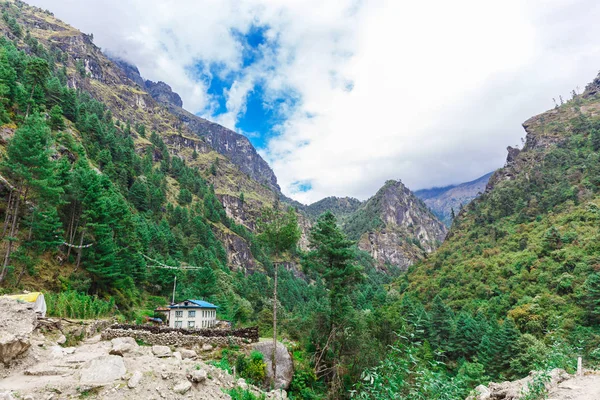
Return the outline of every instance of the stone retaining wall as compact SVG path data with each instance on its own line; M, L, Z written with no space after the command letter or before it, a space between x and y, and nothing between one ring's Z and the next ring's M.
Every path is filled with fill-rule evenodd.
M163 326L143 325L121 324L113 324L110 328L115 329L141 331L146 331L157 334L176 332L184 335L208 337L236 337L246 339L250 342L259 342L259 331L257 326L237 329L219 329L215 328L209 329L194 329L172 328Z
M102 332L102 339L109 340L119 337L130 337L148 344L157 345L187 347L191 347L199 345L209 344L216 347L225 347L231 345L243 345L253 342L247 338L243 338L232 336L204 336L185 334L175 331L156 333L147 330L133 329L108 328Z

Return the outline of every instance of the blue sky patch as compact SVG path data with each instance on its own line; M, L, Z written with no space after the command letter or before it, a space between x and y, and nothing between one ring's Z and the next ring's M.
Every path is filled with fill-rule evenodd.
M241 64L241 68L236 71L227 70L225 65L213 63L207 66L203 61L198 61L190 72L198 81L204 81L208 88L208 93L213 99L212 117L216 117L229 111L227 107L225 93L231 88L235 81L243 79L246 69L263 59L266 52L271 53L277 50L278 45L277 40L269 40L266 35L270 27L253 25L245 33L235 30L231 31L232 36L238 41L243 48ZM238 115L236 128L246 135L255 147L264 148L270 138L276 135L275 128L284 122L287 114L296 107L299 100L298 92L291 89L276 98L267 98L265 85L265 81L258 81L248 95L246 99L246 108L242 114Z
M292 193L307 192L311 190L312 190L312 185L311 181L305 180L303 181L297 181L293 182L290 186Z

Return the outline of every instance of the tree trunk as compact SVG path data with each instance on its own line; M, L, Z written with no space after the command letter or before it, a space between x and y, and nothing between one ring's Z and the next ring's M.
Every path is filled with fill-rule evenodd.
M274 389L278 389L274 386L276 385L277 362L276 358L277 340L277 292L278 276L277 265L275 262L274 269L274 279L273 312L273 344L272 361L273 379L273 383Z
M29 114L31 102L32 100L35 88L35 85L33 85L32 89L28 103L27 107L26 114L25 118L27 118Z
M75 202L73 206L71 219L69 228L68 233L68 244L72 244L75 236L79 221L79 217L77 220L77 223L75 223L75 217L77 209L77 202ZM67 262L68 261L72 248L71 246L67 246L68 248L66 258Z
M6 214L3 228L2 237L4 237L8 228L8 227L10 220L10 216L12 215L12 211L11 209L13 206L13 194L15 190L13 189L9 192L9 196L7 204Z
M18 216L20 203L20 199L21 185L19 185L16 190L17 190L15 203L14 210L12 214L12 218L7 248L4 259L3 266L2 270L0 274L0 283L5 279L6 273L7 268L10 261L10 257L12 249L12 244L18 229ZM25 195L27 195L27 191L26 189Z
M79 246L79 251L77 256L76 267L74 271L72 272L76 272L79 269L81 258L82 253L83 249L83 242L85 233L85 229L83 229L81 235Z

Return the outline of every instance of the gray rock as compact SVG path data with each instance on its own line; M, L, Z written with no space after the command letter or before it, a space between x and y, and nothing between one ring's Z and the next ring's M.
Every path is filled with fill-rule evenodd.
M0 362L7 365L14 359L25 353L31 345L30 337L36 326L37 317L34 311L25 304L6 298L0 298L0 310L2 310L2 318L0 318Z
M287 399L287 392L284 390L278 389L280 390L273 390L267 393L266 397L269 399L278 400L283 400Z
M15 400L15 397L13 396L11 391L7 391L5 392L0 392L0 400Z
M62 344L66 343L67 339L66 339L65 335L62 334L57 338L56 343L58 344Z
M246 379L240 378L239 378L236 383L236 386L240 387L241 389L246 390L248 389L248 385L245 380Z
M294 371L292 358L287 349L282 343L277 342L276 352L277 370L277 376L275 382L275 387L286 389L288 388L292 380ZM266 371L269 380L272 380L273 375L272 362L273 342L270 341L256 343L253 348L263 354L264 360L267 365Z
M189 381L185 380L187 381L182 381L178 383L173 387L173 391L176 393L180 394L184 394L191 389L192 385Z
M128 387L132 389L136 387L140 382L143 376L143 374L139 371L136 370L128 381Z
M180 349L179 351L182 357L182 359L194 359L197 357L197 353L193 350L185 349Z
M86 342L83 343L90 344L94 344L99 343L102 339L101 335L99 334L96 335L84 341Z
M133 338L129 337L123 337L121 338L115 338L111 340L112 345L112 349L110 350L109 354L115 355L122 356L126 353L130 352L139 347L137 343Z
M174 356L177 360L181 361L182 360L182 356L181 353L176 351L177 352L173 352L173 358Z
M206 381L207 377L207 373L205 370L201 369L199 370L193 370L188 376L188 380L189 380L194 383L201 383Z
M208 352L206 351L211 351L213 350L213 346L210 344L204 344L202 347L202 351Z
M473 390L473 394L466 399L469 400L487 400L491 398L491 392L487 387L483 385L479 385Z
M152 347L152 351L155 356L160 357L170 357L172 354L171 349L167 346L155 345L153 346Z
M84 384L97 385L107 384L122 378L126 372L126 368L121 357L113 355L107 355L89 361L82 367L81 371L80 382Z

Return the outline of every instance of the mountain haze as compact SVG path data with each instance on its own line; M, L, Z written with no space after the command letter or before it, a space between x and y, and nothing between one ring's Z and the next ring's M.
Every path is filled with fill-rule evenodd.
M479 195L485 191L486 185L493 173L489 173L477 179L469 182L459 184L420 190L414 192L415 195L423 201L444 224L449 227L452 222L452 211L456 214L467 204Z

